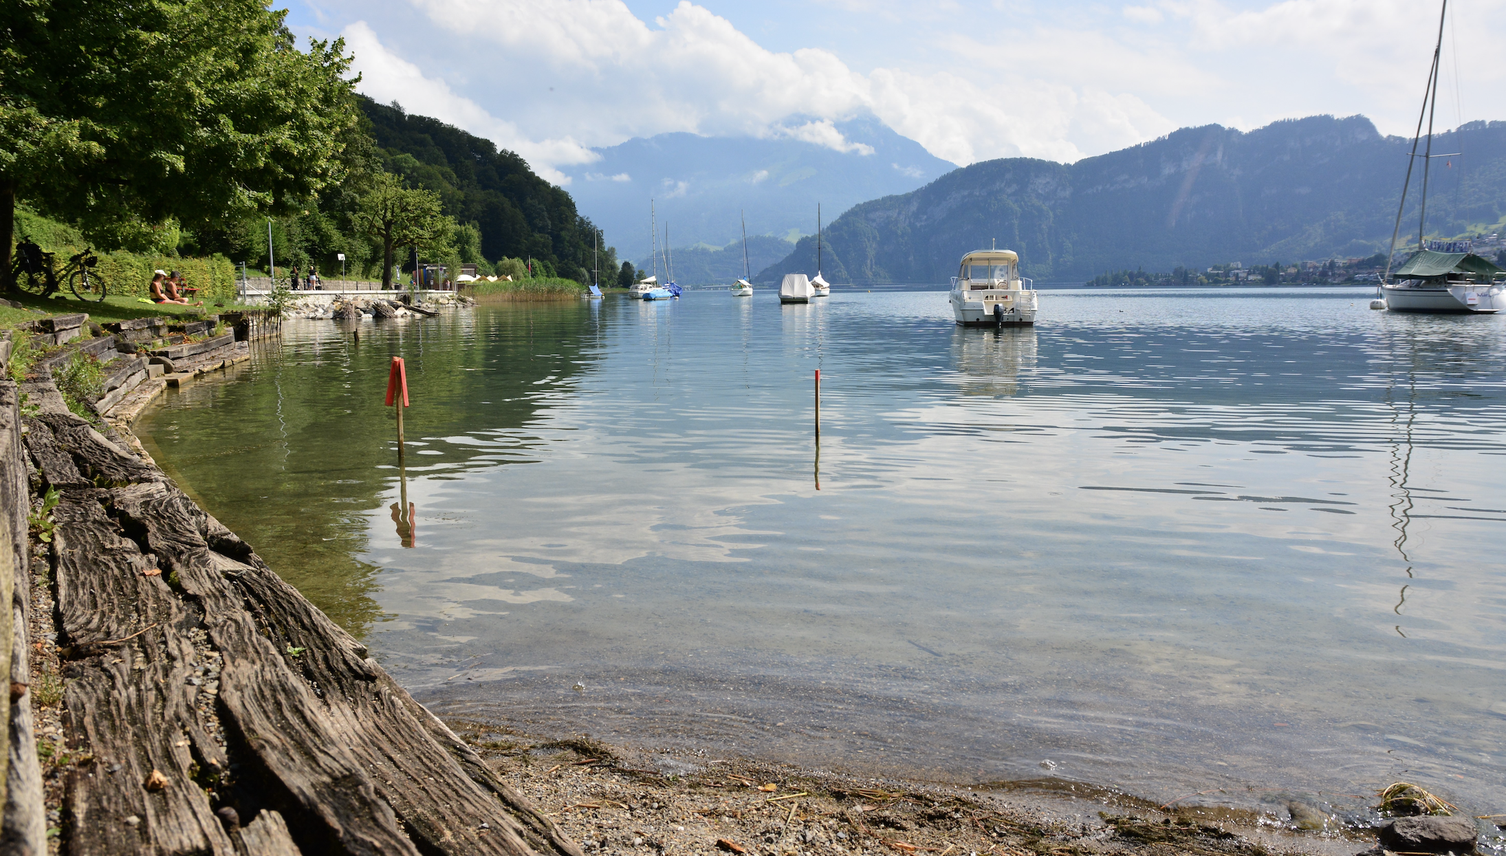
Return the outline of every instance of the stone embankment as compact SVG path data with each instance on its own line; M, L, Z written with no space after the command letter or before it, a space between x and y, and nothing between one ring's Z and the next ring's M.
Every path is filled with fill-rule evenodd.
M278 577L253 550L172 484L129 434L128 422L158 390L248 358L249 338L276 328L268 319L222 318L175 332L163 318L126 322L104 331L75 315L37 325L0 343L0 358L7 358L17 335L42 352L24 379L0 382L0 545L14 566L0 570L14 607L5 813L0 853L364 854L581 854L576 844L487 767L472 749L393 681L363 647ZM99 359L107 379L104 394L73 413L53 380L53 369L82 351Z
M474 305L474 301L467 297L445 292L426 292L424 300L414 301L406 294L388 292L396 296L390 298L347 295L336 292L298 292L289 305L288 316L317 320L348 320L401 318L416 315L432 317L445 308Z

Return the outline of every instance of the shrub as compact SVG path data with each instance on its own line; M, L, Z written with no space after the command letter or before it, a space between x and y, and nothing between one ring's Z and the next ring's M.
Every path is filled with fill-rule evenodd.
M54 374L54 382L70 410L76 414L92 421L91 405L103 394L105 377L102 365L93 355L75 351Z

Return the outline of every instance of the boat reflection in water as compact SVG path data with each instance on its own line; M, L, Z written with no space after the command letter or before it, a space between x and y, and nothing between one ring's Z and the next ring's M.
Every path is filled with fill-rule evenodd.
M1006 327L995 330L979 331L958 327L953 330L952 345L953 362L960 375L960 390L966 396L1012 396L1016 394L1022 376L1033 373L1037 364L1037 331L1032 327Z

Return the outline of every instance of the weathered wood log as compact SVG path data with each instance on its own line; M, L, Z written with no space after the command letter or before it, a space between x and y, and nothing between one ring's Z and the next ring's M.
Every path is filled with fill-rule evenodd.
M581 854L556 826L498 779L470 749L386 675L361 645L272 572L252 549L148 465L71 414L44 411L27 442L64 484L57 519L56 577L60 640L67 654L69 743L96 759L69 777L69 853L232 853ZM216 680L199 687L190 681L207 657L220 664ZM222 820L214 810L227 808L235 818L254 817L244 828ZM59 455L72 459L72 481ZM201 691L218 703L198 703Z

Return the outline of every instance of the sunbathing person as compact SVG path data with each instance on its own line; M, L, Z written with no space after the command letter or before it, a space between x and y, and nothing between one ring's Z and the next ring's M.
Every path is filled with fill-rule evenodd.
M169 303L181 305L202 305L202 301L195 303L191 303L185 298L179 297L167 274L163 271L157 269L149 287L149 292L152 302L159 304Z

